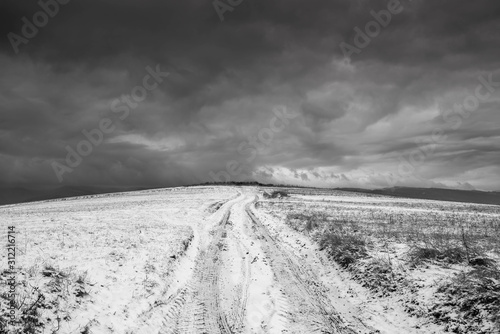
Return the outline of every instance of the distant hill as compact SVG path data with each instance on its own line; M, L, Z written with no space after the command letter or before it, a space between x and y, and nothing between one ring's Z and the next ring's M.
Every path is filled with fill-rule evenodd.
M0 188L0 205L5 205L19 203L29 202L53 199L99 194L137 190L141 190L145 188L117 187L70 186L61 186L59 187L42 187L36 188L14 187L10 187Z
M92 195L107 193L123 192L156 188L157 187L113 187L91 186L65 186L43 187L2 187L0 184L0 206L5 205L38 201L62 198ZM245 186L270 186L279 187L279 185L267 185L256 182L231 182L207 183L209 182L197 185L214 186L222 185Z
M500 205L500 192L488 192L472 190L458 190L452 189L430 188L393 187L393 188L376 189L374 190L355 188L338 188L338 190L376 194L398 197L446 201L461 202L484 204Z
M431 188L394 187L374 190L358 188L337 188L337 190L383 195L399 197L460 202L486 204L500 205L500 192L492 192ZM108 187L86 186L59 186L61 187L42 188L10 187L0 188L0 205L4 205L70 197L139 190L150 189L143 187ZM232 182L224 183L207 183L201 184L215 186L219 185L250 186L275 187L298 187L272 184L263 184L256 182Z

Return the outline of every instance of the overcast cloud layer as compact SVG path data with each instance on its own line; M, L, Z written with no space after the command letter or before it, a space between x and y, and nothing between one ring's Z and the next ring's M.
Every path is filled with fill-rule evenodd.
M370 12L387 9L388 1L280 0L246 0L226 13L222 22L211 1L73 0L59 8L59 12L16 52L7 36L11 32L22 36L23 16L32 22L34 14L41 10L37 1L3 0L0 4L0 136L0 185L92 185L169 186L211 181L232 171L229 161L244 163L244 173L234 173L231 179L335 187L387 187L395 185L444 187L500 191L500 83L500 21L500 1L401 1L401 9L370 43L346 59L340 47L342 42L355 46L355 26L363 30L373 18ZM63 173L61 184L53 167L66 165L67 146L75 149L85 137L82 130L98 129L102 119L111 119L114 128L73 171ZM149 69L158 67L169 74L124 118L110 108L114 101L141 84ZM274 122L279 131L268 130L280 105L297 117ZM263 144L256 153L248 139L260 133ZM454 105L469 102L471 111L454 109ZM483 99L473 98L477 87Z

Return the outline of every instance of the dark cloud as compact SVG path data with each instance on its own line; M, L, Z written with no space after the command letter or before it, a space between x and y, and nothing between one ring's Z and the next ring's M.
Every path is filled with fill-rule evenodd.
M21 34L24 16L32 23L34 14L41 10L38 1L6 1L0 3L0 32L4 37L0 43L0 185L59 184L52 162L65 163L68 144L73 150L86 138L82 131L96 129L103 118L109 118L114 128L71 173L64 174L64 184L159 186L212 181L211 172L224 177L317 185L388 187L387 175L392 175L397 185L421 185L499 190L499 128L500 86L494 86L488 99L484 101L467 117L451 112L445 120L442 114L473 94L481 80L491 74L494 82L500 82L500 3L485 0L469 2L401 0L402 12L391 17L391 22L359 52L346 61L340 47L341 41L354 45L355 27L362 29L374 19L371 13L387 9L389 1L275 0L245 0L220 20L210 1L187 0L183 1L73 0L59 8L59 12L15 53L7 37L10 32ZM111 108L113 101L131 93L157 65L170 74L122 119ZM422 149L421 141L429 142L437 128L447 135L411 174L400 175L401 165ZM276 108L282 105L299 117L274 121ZM227 164L236 160L244 172L231 174ZM272 124L284 126L273 132ZM260 147L253 148L252 137Z

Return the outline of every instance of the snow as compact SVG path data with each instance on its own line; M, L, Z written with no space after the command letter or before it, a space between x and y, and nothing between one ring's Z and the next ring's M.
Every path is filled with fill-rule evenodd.
M199 186L99 195L5 206L0 207L1 235L7 241L7 226L16 226L17 300L25 312L30 304L38 310L38 332L81 333L87 329L94 333L199 333L204 332L265 333L445 333L445 328L426 314L429 306L438 301L436 292L439 286L459 273L471 269L463 264L446 264L431 260L412 268L407 255L418 242L410 232L459 233L461 225L467 227L473 240L485 248L490 258L499 260L493 232L500 217L500 209L494 206L407 199L326 190L279 188L291 196L278 199L264 199L259 187ZM319 249L313 237L334 224L367 240L367 257L348 270L341 268ZM376 293L366 270L374 260L389 263L395 276L404 278L394 293ZM289 214L300 214L299 219L315 216L319 223L312 232L293 230L288 220ZM3 252L0 267L2 271L0 289L6 289L7 252Z

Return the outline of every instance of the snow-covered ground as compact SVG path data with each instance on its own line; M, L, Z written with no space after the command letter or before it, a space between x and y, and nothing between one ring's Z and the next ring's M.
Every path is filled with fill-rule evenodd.
M23 311L33 305L40 323L32 326L50 332L57 329L57 333L81 333L87 326L94 333L126 333L149 321L151 309L167 300L173 284L173 274L181 266L183 257L194 236L193 227L207 216L208 205L218 201L226 201L237 193L235 189L222 188L170 189L92 196L0 207L0 219L2 223L2 238L7 242L7 226L15 226L16 236L16 256L17 278L16 299ZM7 252L2 252L1 271L7 267ZM17 312L16 318L21 319L21 312ZM7 275L2 275L3 284ZM6 305L3 299L2 308Z
M438 288L458 273L471 271L472 267L463 263L445 264L439 261L427 261L411 266L407 256L415 246L443 235L455 238L462 227L467 227L467 240L494 260L498 253L498 235L494 235L500 215L500 207L408 199L309 189L284 189L290 196L281 198L263 198L262 188L247 187L199 186L92 196L14 205L0 207L1 235L7 244L8 226L15 226L16 253L15 318L20 322L7 328L13 333L444 333L448 330L460 333L460 312L453 315L449 326L427 310L439 300ZM341 228L343 235L364 237L368 253L351 266L339 266L319 244L323 235ZM10 276L6 250L0 262L1 332L6 330L9 298L7 280ZM494 333L494 328L487 321L483 325L484 333ZM446 309L436 307L433 312L442 312ZM379 271L389 265L390 272Z
M325 260L310 260L322 255L319 249L320 240L329 233L345 239L352 238L363 242L366 254L339 271L330 272L337 288L340 284L337 278L344 277L349 286L339 291L348 291L349 298L341 298L361 307L357 312L367 312L372 315L364 323L386 333L422 331L428 333L454 332L459 333L500 333L500 318L494 319L500 304L499 256L500 252L500 206L398 198L338 191L331 194L321 191L298 189L288 189L289 196L281 199L259 201L256 205L270 230L274 230L292 250L306 257L309 265L318 261L324 264ZM437 250L444 254L442 258L425 258L419 262L413 255L417 249ZM468 264L470 251L470 263L480 263L484 259L490 261L487 266ZM327 274L321 279L329 279ZM349 314L356 313L350 309Z

